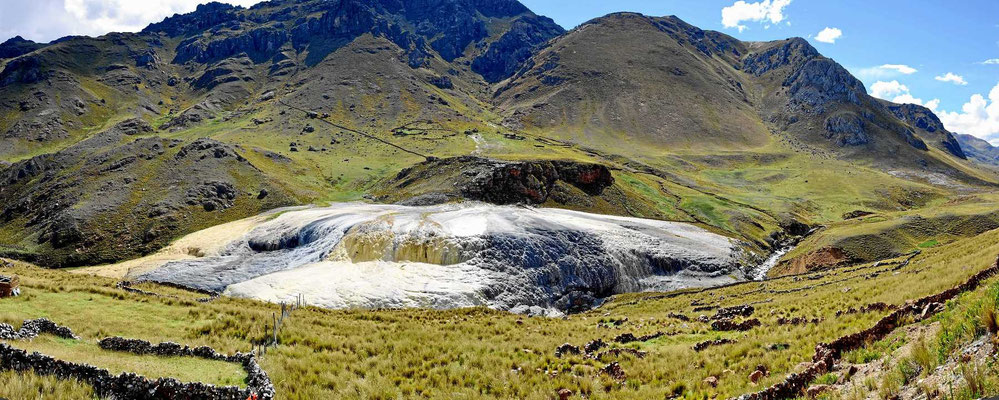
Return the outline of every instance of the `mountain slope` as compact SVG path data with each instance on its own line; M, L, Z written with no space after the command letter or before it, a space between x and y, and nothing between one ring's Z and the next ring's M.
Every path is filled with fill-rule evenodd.
M956 138L959 144L968 158L990 166L999 166L999 148L993 146L987 141L978 138L972 135L964 134L957 134Z
M613 176L606 191L593 193L555 182L533 203L587 211L691 222L741 240L750 254L766 254L799 227L828 222L856 209L908 210L931 206L953 195L987 191L994 176L964 159L963 149L928 109L879 101L866 95L863 85L801 38L754 44L692 26L675 17L656 18L622 12L599 18L568 32L513 0L290 0L263 2L247 10L215 2L151 25L141 32L66 38L44 45L8 40L11 57L0 62L0 172L8 178L0 224L0 251L52 265L75 265L135 257L206 224L234 220L276 205L352 200L454 199L469 159L502 182L519 181L500 159L523 165L548 165L550 161L599 164ZM208 147L225 156L191 164L171 158L187 146ZM203 188L225 199L208 210L198 196ZM149 126L133 134L119 134L123 126ZM101 196L130 199L100 204ZM155 210L168 203L170 218ZM404 180L399 170L418 171ZM255 200L262 188L270 195Z
M744 43L721 33L700 30L674 17L656 18L622 12L593 20L550 43L507 83L496 91L497 102L505 111L510 124L536 130L554 132L567 139L601 148L619 138L637 146L651 146L672 151L762 148L774 137L769 132L801 149L838 158L871 162L885 168L912 168L949 174L966 181L977 181L979 177L960 163L965 157L956 140L930 111L916 105L895 105L868 96L863 84L833 60L822 56L802 38L765 43Z

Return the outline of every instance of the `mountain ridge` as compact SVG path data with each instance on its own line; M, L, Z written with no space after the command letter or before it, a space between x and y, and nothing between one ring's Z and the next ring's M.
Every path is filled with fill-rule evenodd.
M770 42L743 42L723 33L698 28L678 18L614 12L567 31L515 1L439 0L317 1L264 1L247 9L214 2L152 24L140 32L64 38L45 45L7 41L33 50L3 61L0 73L0 158L12 184L1 191L0 250L42 259L46 265L82 265L145 254L206 221L228 221L249 216L269 207L345 199L399 198L383 195L396 184L392 176L429 159L469 156L526 161L560 159L602 164L615 171L615 184L597 196L564 186L544 205L627 215L695 221L750 243L751 252L766 252L788 221L820 221L839 207L920 207L896 192L938 198L953 190L972 191L995 184L995 177L966 160L961 145L929 110L911 105L896 105L869 97L862 83L800 37ZM845 168L883 181L848 201L833 196L802 207L802 198L824 190L801 176L819 174L829 180ZM245 159L247 168L216 165L209 174L176 174L175 168L195 168L166 161L173 154L194 143ZM731 179L715 169L754 170L766 188L802 187L774 200L745 177ZM445 181L416 185L424 198L451 198ZM101 163L86 162L87 140L103 136L116 138L100 146ZM110 188L136 201L107 206L91 195ZM171 195L172 190L219 197L208 210L201 201ZM137 140L169 146L144 161ZM132 135L116 135L119 124L150 126ZM130 215L124 228L101 223ZM114 236L128 245L111 245Z

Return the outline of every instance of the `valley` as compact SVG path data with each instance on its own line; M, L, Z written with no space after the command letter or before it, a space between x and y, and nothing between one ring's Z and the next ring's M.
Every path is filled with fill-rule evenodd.
M858 78L803 38L750 42L689 24L677 16L656 17L622 11L593 19L567 30L514 0L273 0L246 8L211 2L135 31L38 43L18 37L0 44L0 275L19 277L23 295L0 299L0 321L15 331L24 321L46 318L80 336L0 339L0 398L137 398L109 381L153 386L147 398L178 398L179 388L290 398L521 398L525 399L770 398L972 399L999 393L999 374L994 369L999 282L993 276L999 249L999 151L987 141L949 130L931 108L875 98ZM104 382L71 377L21 363L21 349L107 370ZM165 355L106 348L107 338L164 342ZM182 353L183 346L209 346L218 353Z

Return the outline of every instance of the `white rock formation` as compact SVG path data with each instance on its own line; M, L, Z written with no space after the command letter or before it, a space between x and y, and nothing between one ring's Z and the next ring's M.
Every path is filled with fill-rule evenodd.
M383 308L416 307L447 308L481 305L518 311L575 310L591 307L603 297L617 293L716 285L743 279L735 259L737 251L734 241L691 224L599 215L556 209L466 203L419 207L352 203L280 213L237 237L215 255L171 262L138 277L270 301L290 301L302 293L310 304L334 308Z

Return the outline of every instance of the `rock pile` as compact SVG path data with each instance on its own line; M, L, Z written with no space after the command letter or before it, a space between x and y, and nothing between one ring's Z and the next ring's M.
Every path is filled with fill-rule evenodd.
M718 339L714 340L703 341L698 343L693 346L694 351L701 351L709 347L726 344L736 343L736 341L731 339Z
M726 319L714 321L711 324L712 329L718 331L747 331L762 324L758 319L754 318L752 319L748 319L744 321L736 323L731 319Z
M61 338L78 340L79 339L69 328L61 326L45 318L30 320L25 320L19 330L15 330L11 325L4 323L0 323L0 339L7 340L25 340L34 338L43 333L48 333Z
M711 320L716 320L731 319L739 316L746 317L750 317L755 312L755 308L751 305L741 305L727 308L719 308L714 316L711 317Z
M633 333L626 333L619 335L612 340L618 343L625 344L633 342L643 342L661 337L666 334L662 332L657 332L655 333L636 337Z
M817 324L823 321L823 319L816 317L810 319L806 317L797 316L799 317L780 317L776 320L778 325L798 325Z
M611 356L618 357L622 354L630 354L638 358L644 358L647 354L647 352L629 348L615 348L598 353L593 357L596 359L601 359L606 356Z

